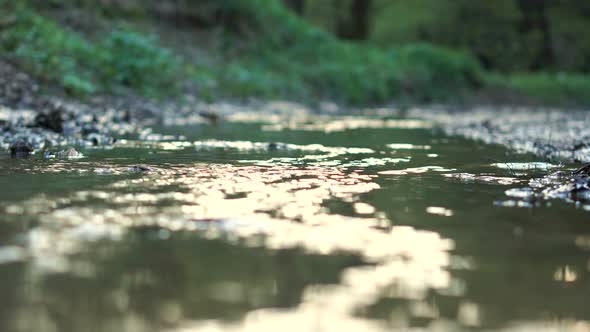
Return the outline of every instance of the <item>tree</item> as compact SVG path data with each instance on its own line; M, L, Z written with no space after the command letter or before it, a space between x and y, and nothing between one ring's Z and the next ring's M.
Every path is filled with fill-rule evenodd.
M372 0L353 0L349 6L347 15L342 19L337 22L336 28L336 32L338 36L345 39L358 40L367 40L369 36L370 24L370 16Z
M299 15L303 16L305 8L305 0L284 0L284 4L289 8Z
M540 51L533 61L531 69L536 70L555 65L553 48L552 43L549 20L547 16L547 10L548 4L547 0L518 0L518 5L521 11L522 17L519 28L520 32L526 34L535 31L535 30L541 33L542 38Z

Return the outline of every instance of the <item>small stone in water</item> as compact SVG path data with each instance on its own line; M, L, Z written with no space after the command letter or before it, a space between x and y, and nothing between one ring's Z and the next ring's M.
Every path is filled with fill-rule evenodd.
M21 158L28 157L34 150L31 144L25 141L26 140L19 139L11 144L9 150L10 148L10 151L11 157L16 158Z
M269 151L288 150L289 148L289 146L287 144L278 142L271 142L269 143L268 144L268 149Z
M70 148L57 152L56 156L59 158L81 158L82 156L82 154L73 148L71 146Z
M211 124L216 125L219 123L220 119L220 115L214 112L210 111L203 110L205 111L199 111L198 114L200 116L206 120Z
M140 165L135 165L127 169L131 172L148 172L154 170L151 168L146 166Z

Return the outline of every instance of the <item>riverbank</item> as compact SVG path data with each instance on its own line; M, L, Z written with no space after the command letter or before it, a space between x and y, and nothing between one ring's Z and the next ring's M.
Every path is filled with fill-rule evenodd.
M590 162L590 115L583 111L567 111L546 107L528 100L528 106L478 106L479 102L487 101L484 96L476 96L470 101L457 106L434 107L430 106L408 107L406 103L398 103L388 107L378 108L380 112L370 111L376 108L360 108L339 103L315 101L307 104L263 101L255 99L220 99L210 102L190 92L165 99L153 99L128 91L124 94L106 94L91 96L82 99L69 95L58 87L49 87L46 82L36 80L19 67L9 62L0 60L0 105L5 107L1 113L4 129L1 145L6 152L12 143L21 137L30 142L36 150L52 146L110 144L114 136L139 131L138 123L150 125L155 123L178 124L198 121L213 122L238 112L272 113L285 119L296 118L303 119L312 114L343 114L372 115L378 117L406 116L420 118L435 122L448 134L479 140L492 144L502 144L518 152L533 153L546 160L561 160L571 162ZM59 112L59 125L39 122L38 116L47 116L52 113ZM507 98L504 102L516 104L514 99ZM65 129L54 130L65 125ZM126 129L121 129L123 122Z
M576 162L590 162L590 113L586 111L567 111L549 108L503 107L477 107L472 109L456 111L451 108L429 109L412 109L408 115L434 121L442 127L446 134L460 136L471 139L482 141L489 144L499 144L521 153L532 153L546 160Z
M0 70L2 77L0 84L0 104L6 107L1 115L4 124L14 126L20 121L24 127L33 128L37 114L47 114L57 111L63 112L62 117L66 118L71 115L78 120L69 121L80 128L73 131L83 133L82 127L91 125L80 119L82 117L101 124L106 128L122 121L149 123L181 123L189 121L212 121L217 117L222 118L238 111L258 109L292 118L303 117L316 113L327 114L364 114L362 110L343 107L335 103L319 103L314 107L294 103L244 102L239 105L225 102L208 103L189 95L169 101L156 101L140 96L98 97L90 98L83 102L59 93L39 91L39 83L10 63L0 60ZM379 117L406 115L431 120L441 126L447 134L463 136L467 138L481 140L487 143L504 145L519 152L533 153L543 158L581 162L590 162L590 125L590 114L583 111L565 111L527 107L439 107L418 107L407 109L395 107L380 108L380 112L373 112ZM6 148L14 137L5 134L2 147ZM46 135L33 141L43 142L50 137ZM11 114L10 109L30 110ZM104 136L110 130L102 128ZM42 148L41 143L37 143L35 148ZM105 138L99 141L110 141Z

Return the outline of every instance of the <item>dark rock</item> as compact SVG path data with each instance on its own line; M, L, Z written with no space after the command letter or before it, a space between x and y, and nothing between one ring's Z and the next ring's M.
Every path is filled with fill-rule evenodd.
M268 144L268 147L269 151L274 151L278 150L278 144L273 142L272 142Z
M85 123L87 124L82 124L82 128L81 132L83 136L87 136L91 134L96 134L100 133L100 131L98 127L97 127L95 123Z
M115 143L115 139L109 136L104 135L99 133L91 133L86 136L86 140L90 142L93 146L108 145Z
M16 158L25 158L29 156L34 151L33 146L29 143L22 139L19 139L11 144L9 148L10 150L11 157Z
M209 111L199 111L198 114L200 116L206 120L211 124L216 125L218 124L220 120L220 116L217 113Z
M289 146L287 144L278 142L271 142L269 143L268 144L268 150L271 151L284 151L289 150Z
M135 165L128 168L129 172L138 173L144 172L148 172L153 171L153 169L149 167L142 165Z
M57 109L55 110L51 110L48 114L44 113L39 113L35 118L34 122L34 126L46 129L51 130L57 133L63 133L63 127L64 121L62 111Z
M128 123L132 122L131 121L131 115L129 111L127 110L126 110L123 115L122 121Z
M588 164L575 171L574 172L573 174L578 175L585 175L590 176L590 164Z

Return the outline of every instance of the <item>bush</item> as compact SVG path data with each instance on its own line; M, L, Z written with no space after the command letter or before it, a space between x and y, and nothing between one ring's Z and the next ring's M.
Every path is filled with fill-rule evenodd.
M115 30L106 37L98 46L100 51L96 68L103 83L107 85L120 85L135 88L145 93L153 95L162 90L167 91L173 90L177 84L176 80L181 61L168 50L161 47L154 36L146 36L130 30Z
M427 45L413 45L388 51L369 45L345 42L311 25L289 11L279 2L264 2L264 6L256 0L239 1L228 8L239 13L240 20L248 20L247 31L239 30L239 34L256 37L236 52L229 52L233 66L227 66L221 75L220 88L231 95L251 94L264 97L327 98L358 104L386 102L394 98L441 99L477 86L481 83L481 70L477 61L464 53Z
M181 62L168 50L161 47L155 37L150 37L128 30L115 30L98 42L91 42L79 34L61 27L52 21L24 7L16 11L16 23L0 34L0 48L9 56L13 58L25 69L43 80L57 82L69 93L75 95L87 95L102 91L114 91L120 86L131 87L143 93L152 95L162 92L172 92L176 85L176 78Z
M72 32L63 29L54 23L27 10L18 10L16 14L17 19L15 24L5 31L0 38L0 48L13 57L27 70L39 77L46 80L57 81L68 87L73 94L84 94L96 91L95 83L91 74L88 70L88 61L93 55L93 46L78 35Z
M406 92L422 99L444 99L454 94L480 86L482 82L482 71L476 59L464 53L448 49L425 44L415 44L403 47L394 52L394 58L397 63L398 76L401 86Z

